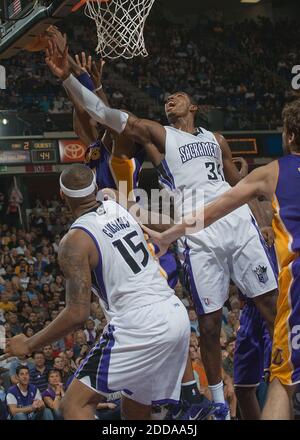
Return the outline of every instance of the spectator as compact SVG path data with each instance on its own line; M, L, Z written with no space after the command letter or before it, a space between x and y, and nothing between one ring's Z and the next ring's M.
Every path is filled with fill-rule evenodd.
M235 341L235 337L233 337L229 339L227 343L227 347L226 352L227 350L227 355L225 359L223 361L223 368L227 375L228 374L233 380L233 363L234 359Z
M53 349L51 345L47 345L43 348L43 352L45 359L45 364L48 369L49 370L53 368L54 361L53 350Z
M222 327L226 335L227 339L227 340L233 337L236 337L236 333L238 329L239 325L239 321L236 313L232 311L228 313L228 321L225 325L223 321Z
M17 371L19 367L25 367L30 371L35 368L34 367L34 363L29 359L25 356L20 356L11 362L9 371L10 379L11 383L15 385L16 384L18 383Z
M3 379L1 375L4 369L0 368L0 420L6 420L8 416L7 410L6 407L6 396L5 389L3 385Z
M64 395L64 391L63 387L61 374L60 370L53 369L48 372L47 376L48 380L48 384L46 390L42 393L42 397L46 407L52 411L54 419L60 419L62 418L61 414L59 410L60 402Z
M206 395L204 396L210 400L211 400L211 394L209 390L207 377L205 372L204 367L201 356L201 354L199 346L197 347L190 345L190 357L192 362L192 366L195 378L199 389L201 394Z
M46 366L45 357L43 351L38 351L40 352L35 352L33 355L34 367L30 372L30 382L38 388L41 393L42 393L46 390L48 381L47 378L48 374L48 370Z
M18 316L17 314L12 312L8 312L6 315L6 322L10 325L10 329L13 336L14 336L23 332L22 329L22 328L18 320Z
M89 347L92 347L94 345L96 338L95 324L93 320L91 319L89 319L86 321L84 333L85 334L87 343Z
M36 313L32 312L31 312L29 316L29 323L31 328L33 329L34 333L36 333L42 329L43 327L43 325L42 324L38 322L38 317Z
M70 368L66 365L64 361L65 361L64 353L62 353L54 359L54 363L53 365L54 369L59 370L62 378L62 383L65 385L73 374Z
M75 333L74 343L75 342L73 347L75 358L79 357L85 357L88 353L89 349L87 343L86 336L84 332L85 331L79 330Z
M26 324L24 327L24 332L25 336L29 338L33 336L34 335L34 331L32 327L31 328L30 324Z
M45 408L40 392L35 385L31 384L30 381L29 369L25 366L19 366L16 371L17 384L9 388L6 398L6 400L10 414L13 420L31 420L36 419L53 420L52 412Z
M58 253L58 249L59 245L61 239L59 234L56 234L55 236L55 240L52 244L53 249L56 254Z
M199 338L200 334L199 329L199 325L196 312L194 311L196 310L191 307L188 310L189 320L190 318L191 329L193 329L196 333L196 334Z
M67 348L65 351L65 353L68 359L69 359L70 365L71 370L75 371L77 369L74 358L74 352L73 348Z
M16 307L14 303L10 301L9 300L9 296L7 292L5 291L3 291L0 296L1 297L0 306L0 310L2 310L5 312L15 311L16 309Z
M29 317L32 311L32 309L29 304L29 300L25 291L21 295L21 300L18 306L19 314L19 321L22 327L23 325L23 328L25 324L29 322ZM24 301L26 298L26 302Z

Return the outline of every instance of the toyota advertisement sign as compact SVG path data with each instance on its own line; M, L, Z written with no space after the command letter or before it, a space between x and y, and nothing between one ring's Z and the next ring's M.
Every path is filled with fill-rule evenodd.
M59 145L60 159L61 163L73 163L84 162L85 156L85 147L83 143L79 140L75 139L71 139L67 140L59 140Z

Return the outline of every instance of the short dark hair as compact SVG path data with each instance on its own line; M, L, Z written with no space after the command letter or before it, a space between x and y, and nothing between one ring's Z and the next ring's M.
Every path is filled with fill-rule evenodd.
M16 368L16 375L19 376L20 371L24 369L28 371L29 373L29 369L28 366L20 365Z
M92 183L93 179L93 173L90 168L85 165L81 164L74 164L69 167L64 169L61 175L62 182L68 189L75 190L84 188Z
M295 142L294 146L295 146L297 151L300 151L300 99L296 99L298 100L292 101L293 102L287 104L284 108L282 114L284 125L285 128L288 134L294 134L295 138Z
M32 356L34 359L36 355L43 355L45 357L44 353L42 352L44 351L35 351Z
M55 373L59 374L60 378L62 379L61 371L57 369L53 368L49 370L47 374L47 381L49 381L49 378L51 374Z

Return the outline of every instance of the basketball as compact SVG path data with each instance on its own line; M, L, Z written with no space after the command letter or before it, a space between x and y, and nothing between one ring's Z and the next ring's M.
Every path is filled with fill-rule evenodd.
M33 38L32 40L25 45L24 49L29 52L37 52L45 50L47 48L48 40L47 36L44 34Z

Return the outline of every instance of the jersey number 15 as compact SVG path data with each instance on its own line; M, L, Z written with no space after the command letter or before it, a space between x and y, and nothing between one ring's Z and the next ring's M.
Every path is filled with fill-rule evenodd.
M137 262L128 251L128 247L136 254L142 251L143 258L140 264L145 268L149 260L149 253L141 240L137 245L132 240L133 237L138 236L138 233L135 231L131 232L121 239L117 240L112 243L114 247L116 247L127 264L130 267L134 274L138 274L142 269Z

